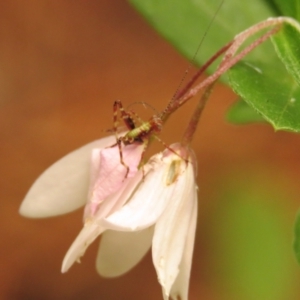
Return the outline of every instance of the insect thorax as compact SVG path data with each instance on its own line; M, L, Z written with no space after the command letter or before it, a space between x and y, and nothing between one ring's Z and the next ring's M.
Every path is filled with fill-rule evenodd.
M131 130L124 136L123 141L125 144L129 144L135 142L143 142L143 138L147 136L152 130L151 125L149 122L145 122L147 123L144 123L138 127Z

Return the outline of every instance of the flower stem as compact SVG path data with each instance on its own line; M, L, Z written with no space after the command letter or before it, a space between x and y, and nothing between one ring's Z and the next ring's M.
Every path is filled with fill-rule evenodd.
M181 101L184 95L188 93L190 89L195 82L208 68L213 62L223 54L231 47L232 43L233 42L230 42L220 49L196 72L192 78L187 84L181 91L176 92L174 96L160 115L160 117L164 123L172 113L179 108L179 105L176 109L176 107Z
M231 42L226 45L223 47L218 51L196 72L192 78L182 90L177 92L172 100L173 101L175 101L181 99L189 90L195 82L208 68L212 63L230 48L233 42L232 40Z
M205 90L197 104L196 109L195 109L186 129L183 135L181 143L184 147L190 144L196 131L198 124L204 108L210 96L216 81L215 81L209 85Z
M280 29L282 23L286 22L290 22L290 18L277 18L275 19L269 19L253 26L236 36L235 39L220 50L198 71L187 86L189 88L184 89L175 100L167 107L169 111L165 112L167 115L176 110L188 100L197 94L201 89L205 88L205 89L189 122L182 139L182 144L187 145L191 143L204 108L215 84L217 79L228 70L259 45L266 40ZM202 72L218 57L225 52L225 54L223 59L215 73L210 76L198 84L195 88L188 90ZM269 26L276 26L268 31L248 46L235 56L235 54L244 41L257 32Z
M269 31L261 37L255 41L247 47L234 57L229 56L225 56L222 62L216 72L204 80L195 87L188 92L185 96L181 98L181 101L177 103L178 107L171 107L172 112L176 110L181 106L188 100L194 96L202 89L208 86L218 79L218 78L238 62L243 58L255 48L266 40L272 35L276 33L279 29L278 25L276 27Z
M213 83L223 74L243 58L254 49L278 31L283 23L295 23L293 19L286 17L280 17L276 18L270 18L247 29L239 34L229 43L223 47L210 58L198 71L188 83L184 89L176 93L167 106L161 113L159 116L163 123L167 120L169 116L190 99L197 94L200 90L210 86ZM195 82L220 55L224 54L223 59L215 73L211 75L191 89L191 87ZM264 29L273 26L273 28L264 34L240 52L241 53L236 54L237 51L246 40L258 32ZM202 101L201 97L200 101Z

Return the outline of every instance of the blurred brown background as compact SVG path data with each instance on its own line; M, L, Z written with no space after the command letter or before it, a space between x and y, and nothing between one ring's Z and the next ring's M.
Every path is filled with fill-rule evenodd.
M161 299L161 292L149 255L142 263L127 275L116 279L103 279L97 275L94 266L97 242L90 247L80 265L76 265L65 275L60 274L60 266L64 255L81 227L81 211L52 219L38 220L25 219L18 215L18 208L26 192L34 180L44 169L66 153L103 135L103 131L112 127L112 104L115 99L121 99L126 106L137 101L145 101L160 111L175 91L188 64L168 43L158 36L126 2L121 0L77 1L19 1L0 1L0 163L1 176L0 187L0 220L1 224L0 271L0 299ZM258 187L264 186L264 180L268 181L269 186L282 186L283 194L282 212L286 220L291 264L295 270L289 293L277 299L299 299L299 273L292 252L292 224L296 209L299 205L300 145L300 136L282 132L275 134L270 126L258 125L239 127L224 122L224 113L236 96L226 87L218 85L205 112L193 145L199 161L200 209L196 246L190 290L190 299L243 299L235 293L219 278L218 269L215 265L217 252L212 236L212 223L222 202L221 192L231 177L247 180L248 176L257 177ZM195 100L172 117L161 138L167 143L178 141ZM144 117L150 116L154 112L137 105L133 108Z

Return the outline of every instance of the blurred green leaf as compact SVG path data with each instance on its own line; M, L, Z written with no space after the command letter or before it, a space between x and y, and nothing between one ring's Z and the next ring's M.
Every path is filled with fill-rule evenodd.
M294 242L293 247L294 245L294 251L298 262L300 265L300 211L299 211L296 218L294 230Z
M230 295L223 299L264 300L275 300L290 299L293 286L293 277L295 273L290 247L288 219L285 219L283 212L285 208L279 203L284 203L279 186L266 181L264 176L255 169L255 175L248 174L244 176L240 174L227 174L226 186L222 193L219 206L214 214L215 218L213 237L215 241L216 257L217 261L216 270L220 275L219 280L225 284Z
M202 0L174 0L170 1L162 0L128 0L147 20L159 33L169 41L184 55L191 60L194 56L197 48L207 29L209 24L214 16L222 0L212 0L208 1ZM199 53L194 62L200 65L210 57L218 50L227 43L234 38L235 35L254 24L271 16L275 16L277 12L271 4L266 0L253 0L249 1L231 0L225 0L205 38L204 42L200 49ZM268 54L262 49L253 53L253 58L261 60L268 60Z
M283 129L298 132L300 131L300 88L295 81L284 69L280 69L280 61L277 65L277 69L272 66L274 65L258 64L250 64L243 62L245 63L239 63L228 72L229 80L230 84L234 91L244 99L251 107L255 109L267 120L271 123L276 130Z
M273 0L274 3L280 11L281 13L281 15L289 16L294 18L298 20L300 20L300 4L299 0Z
M239 100L232 105L228 111L226 116L227 120L235 124L246 124L256 122L265 122L265 119L256 111L251 107L244 101L243 100Z
M258 112L277 129L284 129L298 132L300 128L300 114L296 112L299 108L299 88L282 67L270 42L265 42L247 56L247 60L251 61L252 65L257 66L265 73L268 68L268 73L261 76L251 68L236 67L230 74L230 85L248 104ZM208 1L202 0L175 0L171 1L159 0L129 0L157 31L168 40L182 53L191 60L195 53L201 39L206 33L208 26L215 15L221 1L217 0ZM199 54L194 60L199 66L224 45L233 39L235 35L258 22L282 12L298 17L299 11L299 1L271 0L255 0L249 1L225 0L212 25L200 49ZM280 32L273 39L277 52L291 74L300 82L300 54L298 25L287 24L283 26ZM234 111L229 113L230 119L243 123L254 121L261 121L261 118L257 118L257 114L250 114L250 108L246 114L245 107L237 106ZM257 81L262 79L262 83ZM274 72L270 72L273 68Z
M289 72L300 85L300 49L299 45L300 41L300 24L296 22L287 23L283 24L279 32L272 37L272 40L276 51L279 57Z

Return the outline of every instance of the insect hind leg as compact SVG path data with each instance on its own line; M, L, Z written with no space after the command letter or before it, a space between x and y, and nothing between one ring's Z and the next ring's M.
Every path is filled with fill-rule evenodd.
M190 161L186 158L182 156L173 149L168 145L161 139L156 135L154 135L154 138L160 142L163 146L171 152L178 156L180 158L184 160L187 165Z

